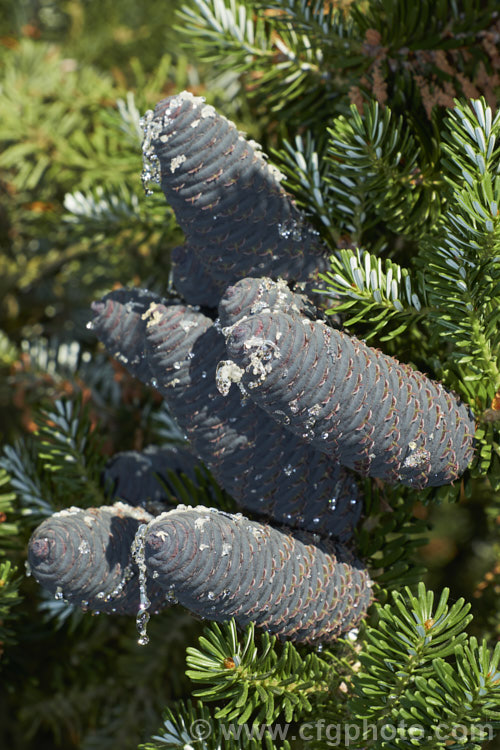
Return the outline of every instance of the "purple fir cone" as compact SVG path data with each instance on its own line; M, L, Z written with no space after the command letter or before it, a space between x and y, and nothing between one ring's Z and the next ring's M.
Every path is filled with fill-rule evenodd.
M207 270L198 257L187 245L173 248L171 255L174 271L174 285L177 292L189 303L211 308L216 308L224 290L224 284L213 280Z
M247 141L234 125L201 98L186 91L163 100L143 118L144 134L143 151L145 163L144 180L160 180L163 192L185 234L187 262L195 262L205 270L209 287L220 289L220 297L227 285L253 273L305 281L327 268L327 251L318 239L318 235L280 184L281 175L267 163L257 144ZM192 304L207 304L203 286L194 289L191 284L185 300ZM180 273L188 281L185 269ZM177 275L174 267L174 282Z
M318 322L276 311L252 316L228 330L227 353L233 366L233 379L243 386L253 400L288 429L344 465L360 473L418 488L447 484L459 478L473 457L474 443L474 420L468 408L442 386L420 373L356 339Z
M54 514L40 524L31 537L28 550L28 560L31 572L35 579L57 599L65 600L85 610L114 614L136 615L140 601L140 591L138 569L132 558L131 546L138 528L142 524L146 524L154 518L143 509L118 502L111 506L84 509L72 507ZM153 611L157 611L165 605L165 593L157 584L149 586L148 592Z
M367 571L344 547L323 541L315 534L285 532L250 520L239 514L232 515L213 509L181 506L158 517L148 527L145 534L145 560L148 574L182 605L200 616L217 621L225 621L233 616L242 627L251 622L282 638L300 642L331 641L358 625L372 600L371 582Z

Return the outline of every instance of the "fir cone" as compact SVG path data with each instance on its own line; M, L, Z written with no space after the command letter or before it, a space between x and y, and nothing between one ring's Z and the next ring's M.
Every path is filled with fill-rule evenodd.
M173 444L160 447L151 444L141 452L135 451L125 451L115 454L107 463L104 469L102 478L104 486L111 488L111 496L119 499L132 506L140 506L154 515L165 511L167 502L171 504L176 491L169 480L169 472L172 471L179 475L185 474L196 483L195 465L201 465L189 445L178 445Z
M181 604L193 612L210 620L223 621L233 616L242 627L251 622L278 636L299 642L330 641L359 624L371 602L371 583L367 571L340 545L336 547L330 542L319 542L319 536L305 533L291 534L247 519L240 514L233 515L202 507L192 508L183 506L163 514L150 523L145 533L145 560L148 574Z
M227 340L227 352L241 376L241 383L253 399L271 415L318 449L360 473L418 488L448 484L462 475L473 456L474 420L467 407L441 385L422 374L356 339L316 322L277 311L252 316L232 328Z
M145 136L143 146L145 165L144 180L160 179L163 192L186 236L186 252L193 254L208 273L210 285L220 283L224 287L253 272L296 280L306 280L327 266L325 248L320 244L317 233L308 223L280 184L281 175L267 164L257 145L247 141L234 125L201 98L184 92L159 102L154 112L148 111L143 120ZM192 304L202 304L203 289L192 289L193 294L185 299Z
M63 599L84 609L106 613L136 615L139 608L140 595L137 565L132 560L131 546L139 525L148 523L153 517L145 511L119 502L111 506L83 509L73 507L56 513L44 521L35 531L30 540L28 552L28 562L34 578L58 599ZM165 604L165 593L154 583L148 590L153 610L158 610Z
M209 319L197 311L182 305L163 306L153 302L149 307L144 297L144 308L128 308L122 298L116 299L116 292L111 292L98 307L93 329L113 353L118 350L117 343L112 338L113 331L131 327L146 344L149 367L148 380L162 393L179 425L186 434L196 454L209 468L220 485L244 508L296 527L312 530L344 540L350 538L361 511L361 503L356 482L345 470L286 430L249 400L243 402L235 389L225 398L219 393L216 383L216 366L225 351L224 339ZM119 326L108 324L123 315L131 321L123 320ZM123 358L131 359L126 352Z

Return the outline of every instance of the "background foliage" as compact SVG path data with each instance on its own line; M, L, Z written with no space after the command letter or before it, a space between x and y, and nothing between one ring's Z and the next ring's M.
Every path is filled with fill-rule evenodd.
M493 1L407 3L403 0L249 2L236 0L176 2L0 0L0 437L3 447L0 478L0 745L14 749L81 748L182 747L189 739L186 728L197 717L214 722L211 739L195 747L218 747L221 720L298 721L320 716L333 722L369 718L378 725L413 716L427 725L457 717L498 722L498 648L500 604L499 522L500 516L499 394L500 224L498 217L499 123L494 119L500 84L500 28ZM482 416L477 464L456 487L420 494L366 482L365 516L358 532L358 547L376 577L378 606L358 640L317 652L275 642L250 630L241 635L230 625L208 629L176 607L151 620L148 648L137 647L135 624L127 619L84 616L49 598L24 573L25 545L35 524L55 510L70 505L101 505L107 500L99 478L107 457L118 451L179 439L160 400L105 357L86 327L90 302L116 285L140 285L163 291L169 287L169 250L183 238L159 191L146 200L142 189L139 116L162 97L186 88L205 97L265 148L334 254L328 282L341 296L349 330L452 386ZM177 499L213 504L206 486L179 483ZM243 739L233 747L263 745ZM404 736L393 747L410 747ZM455 97L464 103L452 112Z

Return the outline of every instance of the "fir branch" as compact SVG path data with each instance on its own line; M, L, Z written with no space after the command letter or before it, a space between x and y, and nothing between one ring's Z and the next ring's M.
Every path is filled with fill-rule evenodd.
M135 101L135 97L133 91L128 91L125 99L117 98L117 107L120 118L120 128L136 149L142 141L142 129L140 123L141 115ZM163 59L161 62L165 63L167 60ZM163 67L160 62L159 69Z
M333 226L330 208L333 198L330 194L330 187L332 179L330 175L331 163L325 159L325 144L316 142L310 130L307 130L304 138L300 135L295 135L294 146L285 139L282 148L273 152L279 166L286 176L284 184L293 194L299 206L305 209L310 217L320 221L327 228L334 239L339 235L337 229Z
M64 196L64 212L62 218L70 243L84 242L85 254L97 251L102 253L104 247L109 245L111 236L116 244L116 236L119 232L124 242L129 243L130 249L138 247L139 253L142 246L147 243L153 245L157 244L159 236L171 242L175 232L175 218L170 210L165 215L163 195L157 191L152 193L151 200L145 203L141 198L139 193L140 187L123 182L118 186L103 187L99 185L87 191L75 191Z
M471 637L468 643L457 646L455 653L455 665L450 664L440 657L433 660L434 679L426 679L419 676L415 677L414 706L418 706L418 717L427 725L440 727L440 743L437 747L448 747L455 743L461 747L482 748L482 740L491 740L494 728L500 728L500 673L497 668L500 657L500 644L497 643L493 655L484 640L479 646L476 637ZM416 716L416 710L405 701L407 710Z
M112 408L117 408L122 404L123 398L123 390L122 385L116 377L116 369L105 352L96 352L91 358L87 351L82 354L82 360L79 369L79 375L87 386L91 389L93 401L98 407L102 408L106 405Z
M3 366L8 366L12 364L18 357L18 351L16 346L11 340L7 334L2 330L0 330L0 364Z
M470 607L461 599L448 607L448 589L444 590L434 610L433 595L420 582L417 597L407 589L405 596L393 593L394 604L378 608L379 623L366 629L366 645L360 656L362 669L353 675L352 681L355 694L351 704L353 717L364 717L367 734L362 733L353 747L366 748L379 747L377 733L388 725L396 730L392 738L394 748L411 748L415 739L427 738L429 748L449 747L456 728L464 727L472 734L476 724L489 721L492 726L500 726L500 675L497 671L500 649L499 645L492 656L485 644L478 648L474 637L467 641L465 629L472 618L468 613ZM471 742L459 745L475 749L481 746Z
M441 337L451 340L456 348L449 356L457 363L465 366L467 380L484 380L490 401L500 386L500 217L496 196L500 188L500 179L497 173L500 154L499 140L500 136L500 112L493 120L490 108L486 106L484 100L475 100L469 106L458 104L447 120L447 143L444 148L446 156L444 163L453 196L436 232L425 244L423 256L419 262L425 269L420 282L426 286L429 302L432 307L431 317ZM489 404L483 403L483 410Z
M57 597L47 589L42 588L39 593L40 597L37 608L41 615L44 622L50 624L50 626L56 630L61 630L66 627L73 631L82 621L86 610L69 603L68 600ZM27 565L27 576L31 575L29 567Z
M4 60L5 67L1 114L0 139L3 143L0 166L9 171L9 177L19 190L35 190L39 200L45 196L50 183L69 186L74 180L74 169L81 171L84 165L90 172L95 164L96 152L87 152L91 160L83 165L81 149L87 135L97 144L107 140L101 128L97 137L90 132L93 125L91 113L102 106L102 102L114 92L109 78L87 65L84 69L65 70L61 57L50 45L25 38ZM109 151L108 162L99 164L101 178L113 171ZM24 116L19 116L20 101L25 103Z
M273 52L269 49L263 19L254 14L254 3L249 0L193 0L194 8L186 5L177 13L183 23L175 28L180 32L189 36L191 47L195 38L198 46L200 59L206 62L216 63L224 69L229 69L236 65L239 72L254 66L256 60L262 57L268 61Z
M234 619L222 625L214 623L205 629L205 635L199 639L200 648L187 647L187 675L193 680L209 686L194 691L194 695L206 701L224 701L224 706L215 712L216 719L236 720L240 725L249 721L269 724L282 714L287 723L312 710L314 694L328 692L330 665L313 651L304 656L289 640L279 649L275 637L263 632L256 644L254 623L249 624L239 638Z
M211 715L207 707L200 700L195 703L188 701L184 702L178 701L173 708L166 709L164 716L164 723L158 734L152 737L152 741L140 746L139 750L162 750L166 748L185 750L194 747L198 750L262 750L291 750L289 743L285 740L283 744L276 745L272 733L272 728L243 726L237 729L218 720Z
M23 600L19 593L20 577L16 577L17 570L8 559L6 562L0 562L0 665L1 663L5 645L11 645L16 642L14 632L10 625L12 620L16 619L16 613L11 610Z
M348 327L362 321L369 322L369 330L364 334L365 340L369 340L378 334L391 323L391 332L379 338L382 342L391 339L402 333L409 325L414 324L425 315L420 298L415 291L417 284L412 282L411 272L386 258L383 264L382 258L366 251L343 249L336 255L330 257L331 271L319 276L327 283L328 290L314 290L321 295L334 293L342 301L326 313L335 314L350 311L349 316L345 318L344 325Z
M18 524L12 520L8 520L11 515L14 511L14 502L16 498L16 493L11 491L3 491L11 484L12 480L10 476L4 468L0 468L0 556L4 556L7 549L17 546L15 538L19 532Z
M351 92L358 104L363 100L361 92L383 104L388 100L392 106L412 112L412 119L422 141L432 147L428 129L425 125L425 114L433 127L444 109L453 106L453 98L460 96L475 97L483 93L491 105L495 105L498 82L499 59L497 49L498 20L495 11L495 0L462 2L443 0L437 4L429 0L421 1L418 6L410 6L403 0L371 0L361 10L355 3L351 8L351 15L358 32L365 39L362 49L366 59L365 74L356 83Z
M29 365L31 369L40 374L45 373L53 377L62 376L74 377L77 372L82 365L84 358L90 359L90 355L84 352L81 342L76 340L70 341L60 339L56 337L48 338L40 337L35 340L29 340L23 339L20 344L20 349L29 359Z
M417 5L409 4L404 0L370 0L366 7L358 8L355 4L352 10L352 15L362 34L374 29L381 34L381 44L388 46L392 54L404 46L412 50L464 47L473 44L478 30L483 29L491 18L491 14L496 8L494 0L489 0L485 3L475 0L468 2L446 0L436 3L431 0L424 0Z
M209 61L220 70L233 70L247 75L253 86L247 91L266 103L267 112L276 114L280 117L313 123L312 113L325 106L331 109L331 100L337 99L335 68L351 44L352 27L341 13L320 11L320 3L315 2L308 10L304 2L286 6L270 4L263 5L250 0L192 0L195 7L183 6L180 16L185 21L178 31L189 36L190 50L195 39L202 60ZM349 62L352 67L363 58L355 53ZM214 49L225 49L225 55L214 54Z
M361 243L363 234L381 220L390 231L408 238L421 237L427 229L433 226L440 212L442 199L439 190L439 178L432 163L426 163L424 155L409 126L402 116L396 117L388 106L382 109L377 102L371 102L362 116L355 105L351 105L350 117L338 117L329 131L329 159L333 162L327 178L330 183L330 193L335 202L330 204L332 218L352 234L354 242Z
M104 464L104 459L101 449L101 439L97 431L93 429L88 408L78 402L57 400L52 411L42 412L38 422L37 440L39 444L39 455L43 462L44 471L57 476L57 482L53 483L54 497L64 508L70 498L76 494L81 505L96 506L103 504L104 496L100 480L100 474Z
M80 223L84 221L97 227L103 224L106 228L114 224L131 224L137 222L139 207L138 196L128 190L122 185L115 193L105 192L101 186L97 186L94 191L90 191L85 194L80 191L65 195L64 205L69 214L65 220ZM88 233L90 227L85 229Z
M172 443L187 443L187 437L175 420L170 410L166 401L162 401L160 408L156 410L152 415L152 428L155 436L159 444Z
M356 537L359 553L368 566L376 585L374 590L377 601L385 602L389 591L407 586L413 586L421 580L425 572L423 565L416 558L415 549L428 542L427 534L428 526L414 515L414 499L411 492L385 485L382 488L365 479L364 497L365 501L365 516L356 533Z
M25 516L30 516L34 524L42 518L49 516L54 512L55 507L46 497L38 471L32 455L25 444L20 442L13 446L5 446L3 451L4 455L0 459L0 466L7 471L10 476L10 484L15 491L22 507L21 514Z
M480 475L487 475L492 488L496 491L500 490L500 431L498 426L498 422L488 424L483 418L476 431L476 440L478 441L477 460L477 470ZM498 413L494 412L496 418Z
M170 470L168 473L168 481L174 492L177 502L189 505L203 505L210 507L218 508L226 512L234 512L237 510L235 502L232 497L219 486L209 471L202 463L194 468L194 478L184 474L180 476L174 473Z
M349 55L352 60L360 50L361 37L357 37L352 18L343 8L330 4L326 4L320 0L284 0L284 2L265 2L266 10L273 13L277 30L279 31L292 25L297 35L313 41L319 47L328 54L333 47L339 55Z
M456 384L475 405L479 418L477 462L474 470L485 475L490 469L490 481L495 488L500 484L500 443L498 422L489 419L490 409L500 387L500 219L496 197L500 188L498 169L500 158L500 112L494 119L484 100L474 100L467 105L458 103L446 121L444 170L452 192L448 209L442 218L436 232L424 243L423 252L418 261L423 270L420 281L426 287L433 329L439 337L453 344L453 348L447 355L448 362L462 375Z

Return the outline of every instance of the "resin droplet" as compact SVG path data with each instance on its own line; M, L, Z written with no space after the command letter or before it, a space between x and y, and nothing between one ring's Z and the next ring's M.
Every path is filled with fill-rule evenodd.
M139 573L139 584L140 600L139 609L136 618L136 624L139 634L138 645L146 645L149 641L147 634L147 625L151 615L147 611L151 604L151 602L147 595L147 572L145 560L145 536L148 528L148 524L142 524L138 527L131 549L133 558L138 567Z

